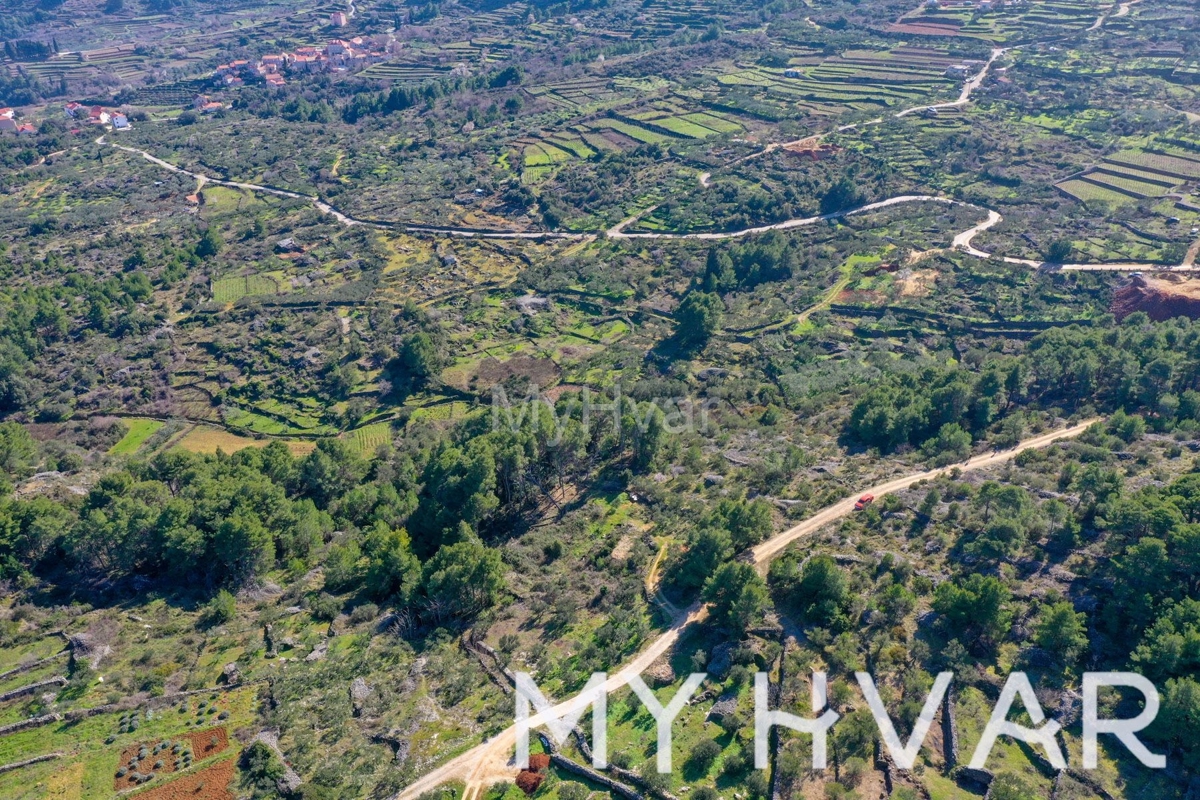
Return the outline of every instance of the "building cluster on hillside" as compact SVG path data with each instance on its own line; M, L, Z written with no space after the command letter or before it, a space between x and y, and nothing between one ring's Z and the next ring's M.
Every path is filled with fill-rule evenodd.
M77 102L70 102L63 107L69 118L89 125L109 127L115 130L125 130L131 127L128 117L124 113L117 111L110 111L101 106L85 106Z
M977 60L966 60L956 64L951 65L945 70L945 75L950 78L959 79L966 79L975 75L982 69L984 62Z
M10 133L14 133L18 135L31 135L37 133L37 128L33 124L26 122L17 122L15 119L15 113L13 109L8 107L4 107L0 109L0 132Z
M937 9L961 9L972 10L983 13L999 10L1006 7L1010 8L1017 8L1024 7L1029 0L925 0L925 7L932 10Z
M294 51L264 55L255 62L237 60L218 66L213 75L228 87L242 85L247 77L260 76L270 85L282 85L286 82L285 75L319 72L350 72L384 60L398 52L402 45L392 34L371 37L355 37L349 40L335 39L322 46L301 46Z

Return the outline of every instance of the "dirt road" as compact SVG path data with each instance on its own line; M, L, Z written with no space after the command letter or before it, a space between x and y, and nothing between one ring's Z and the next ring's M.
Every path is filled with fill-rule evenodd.
M1026 440L1011 449L978 455L960 464L919 472L857 491L799 524L774 536L751 550L751 561L763 572L772 558L799 539L812 534L825 525L853 512L855 500L865 492L880 496L907 488L920 481L938 477L956 468L962 471L976 470L997 465L1013 459L1022 451L1047 447L1056 441L1080 435L1098 419L1090 419L1067 428L1042 434ZM462 800L476 800L488 786L496 782L514 780L516 771L510 762L515 751L516 729L513 725L490 740L467 751L424 776L395 795L390 800L413 800L423 793L451 780L466 780L466 787ZM641 674L674 646L687 626L703 620L708 612L697 603L678 616L669 629L657 638L620 671L610 676L604 686L609 693L625 687L632 676ZM576 698L558 704L546 713L533 716L530 723L535 726L541 721L564 714L580 704Z
M915 107L906 109L895 114L897 118L930 110L937 110L945 108L963 107L969 103L972 93L982 85L995 61L1006 52L1008 48L994 48L988 60L977 74L965 82L957 101Z
M752 562L764 571L770 560L799 538L812 534L823 526L853 512L855 503L862 494L869 493L879 497L905 489L920 481L935 478L948 473L956 468L964 472L993 466L1010 460L1024 450L1043 448L1059 440L1080 435L1098 419L1092 418L1068 428L1047 433L1024 441L1012 449L977 455L964 462L895 479L854 494L822 510L812 517L762 543L752 550Z
M896 205L914 202L928 202L975 207L968 204L932 195L903 195L852 209L817 216L787 220L782 222L727 232L680 233L650 232L629 233L623 230L624 223L609 230L607 234L610 238L631 239L725 240L740 238L770 231L810 226L818 223L861 214Z

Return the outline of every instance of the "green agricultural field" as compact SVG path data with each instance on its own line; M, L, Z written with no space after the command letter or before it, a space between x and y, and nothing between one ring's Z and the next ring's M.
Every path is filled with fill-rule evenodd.
M571 159L571 154L560 148L548 143L542 143L528 146L525 151L524 159L526 167L550 166Z
M1084 202L1099 200L1116 205L1123 205L1135 202L1135 199L1126 194L1083 180L1073 179L1057 184L1057 188L1069 195Z
M245 296L253 296L272 295L286 293L289 289L287 281L279 274L257 274L248 276L237 276L224 278L214 281L212 285L212 294L214 302L223 303L233 303Z
M916 0L763 4L754 0L609 0L581 3L173 2L153 15L133 0L9 3L0 103L36 129L0 139L0 800L260 800L398 797L413 800L618 800L622 795L703 800L1185 799L1196 780L1200 682L1174 643L1200 640L1196 525L1200 439L1200 272L1174 268L1200 253L1200 113L1192 0ZM657 774L653 718L625 685L609 694L610 784L590 783L559 759L522 776L496 744L511 742L514 673L529 673L555 702L632 662L664 701L694 672L708 676L673 725L675 774ZM1160 689L1161 715L1144 740L1171 768L1143 770L1114 737L1102 737L1099 769L1080 767L1080 676L1088 670L1142 670ZM1072 768L1048 771L1033 748L1002 739L981 774L963 770L1005 678L1028 675ZM752 766L755 673L769 675L772 706L808 716L814 670L828 675L831 768L810 770L811 738L780 730L763 771ZM871 672L903 736L939 672L955 673L950 715L932 728L911 769L890 771L855 673ZM64 113L67 102L129 112L134 127L118 132ZM186 765L181 738L220 727L231 746ZM1140 701L1132 688L1102 694L1102 717L1133 718ZM257 59L280 51L285 83L260 79ZM558 756L584 762L576 742Z
M741 125L726 117L708 113L692 113L683 115L681 119L709 129L719 133L738 133L744 129Z
M612 129L642 143L653 144L660 144L672 141L671 137L649 130L640 126L613 119L605 119L595 125L599 127Z
M159 701L136 706L129 712L117 709L71 722L59 722L0 738L0 762L8 764L49 752L62 752L64 757L29 768L0 774L0 796L22 800L37 800L51 795L42 794L47 786L62 785L63 796L85 799L116 797L113 785L122 750L134 744L159 740L179 740L199 731L222 727L228 730L248 724L254 719L256 704L254 686L231 691L215 690L216 700L209 693L183 701L190 713L179 713L179 704ZM235 757L240 746L233 739L231 748L215 758L199 759L186 773L195 772L223 758ZM213 703L218 713L196 715L198 702ZM136 728L124 723L130 719L137 720ZM55 779L65 773L69 780Z
M1116 164L1143 168L1148 171L1161 175L1176 177L1182 179L1200 179L1200 154L1193 158L1182 154L1175 155L1161 153L1137 151L1124 151L1107 157L1106 161Z
M596 156L596 151L590 147L581 139L577 137L568 138L561 136L557 136L549 140L553 145L568 152L576 158L583 159L588 159Z
M117 444L110 448L109 453L115 455L132 455L155 433L165 425L162 421L151 419L131 419L126 421L129 427L129 431Z
M1103 172L1093 172L1084 177L1083 180L1099 184L1105 187L1110 187L1138 198L1145 198L1161 196L1165 192L1164 188L1157 184L1138 180L1132 177L1126 176L1107 174Z
M715 131L686 119L667 116L652 120L654 124L676 134L690 138L703 138L714 135Z
M367 458L373 456L380 446L390 444L393 437L393 428L391 422L380 422L371 424L355 429L350 436L351 445L362 457Z

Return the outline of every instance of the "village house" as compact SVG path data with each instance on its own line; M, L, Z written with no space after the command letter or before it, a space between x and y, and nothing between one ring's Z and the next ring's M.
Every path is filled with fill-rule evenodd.
M286 54L269 54L264 56L259 60L260 72L263 74L272 74L280 72L287 64Z
M72 101L66 104L64 107L65 112L71 119L78 119L78 113L84 108L80 103Z
M319 55L297 54L294 59L291 65L291 69L298 72L314 72L321 71L324 66L323 60Z
M31 123L25 122L27 123L20 123L17 127L16 131L18 135L33 135L37 133L37 128Z
M210 99L209 95L197 95L194 99L192 104L194 109L203 113L207 113L224 108L224 104Z
M965 79L977 73L982 66L983 62L972 60L968 60L957 64L950 65L945 72L946 77L954 79Z
M87 125L108 125L112 116L102 106L93 106L88 111Z
M26 126L18 123L14 120L15 113L14 109L8 107L0 108L0 132L10 132L20 134L26 132L21 129Z
M348 25L349 19L346 13L340 11L334 12L330 15L330 22L335 26L340 27L344 27Z
M112 115L111 122L114 130L126 130L131 128L131 125L126 115L122 113L118 112Z

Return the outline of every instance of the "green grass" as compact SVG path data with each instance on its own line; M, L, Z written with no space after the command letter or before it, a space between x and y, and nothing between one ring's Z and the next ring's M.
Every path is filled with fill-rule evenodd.
M1133 194L1140 198L1157 197L1165 193L1165 189L1158 185L1127 177L1111 175L1101 172L1094 172L1085 177L1087 181L1100 184L1106 187L1110 186Z
M551 144L543 142L543 143L527 147L524 154L524 162L527 167L548 166L568 160L572 157L570 153Z
M680 135L699 139L714 135L716 132L708 128L681 118L665 117L653 121L653 124Z
M286 283L270 275L264 274L258 274L247 276L235 276L212 281L213 301L220 303L230 303L235 302L245 296L272 295L287 292Z
M606 119L601 122L602 127L607 127L626 135L635 140L647 144L671 142L671 138L662 134L657 133L638 126L611 119Z
M713 130L719 133L738 133L743 130L742 126L728 119L708 113L691 113L680 118Z
M1099 200L1116 205L1124 205L1136 202L1133 198L1115 191L1109 190L1092 183L1075 179L1056 184L1059 189L1083 202Z
M389 444L392 440L392 427L390 422L381 422L364 426L353 431L350 440L351 447L364 457L372 457L380 445Z
M163 427L164 423L160 421L151 419L133 419L128 421L129 430L124 437L108 451L113 455L130 455L134 453L155 433Z
M1124 166L1143 167L1153 172L1177 177L1181 179L1195 179L1200 178L1200 163L1189 158L1160 154L1135 151L1124 151L1105 158L1108 162Z
M169 705L146 718L144 709L138 708L140 726L136 732L118 733L120 712L100 714L74 722L60 722L0 738L0 763L10 763L44 753L60 751L66 754L64 758L41 766L36 774L48 776L78 762L84 763L80 797L89 799L114 797L113 778L122 749L130 744L180 736L198 729L187 724L196 718L193 714L179 714L175 708ZM229 731L253 723L256 707L256 691L253 686L221 693L219 707L230 712L230 719L211 724L225 726ZM30 786L30 773L24 769L0 775L0 798L40 798L36 787ZM224 756L199 761L193 770L210 765ZM238 750L237 740L231 737L229 755ZM104 743L109 736L116 737L111 744ZM189 705L194 708L199 699L192 699Z

